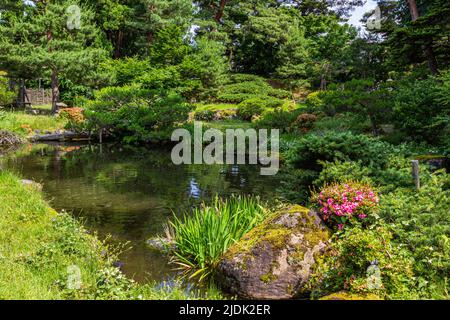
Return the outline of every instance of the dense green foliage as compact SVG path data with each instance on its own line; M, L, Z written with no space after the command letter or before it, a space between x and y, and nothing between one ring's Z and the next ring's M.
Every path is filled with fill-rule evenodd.
M447 279L449 272L448 172L434 172L425 157L420 159L421 190L415 190L411 176L411 160L423 155L446 157L450 151L450 2L446 0L377 0L382 18L378 27L371 29L370 12L361 20L368 28L359 30L345 22L354 8L363 4L361 0L323 0L315 1L255 0L249 1L81 0L29 1L5 0L0 5L0 105L12 104L19 82L36 89L40 78L44 87L52 89L53 112L60 100L71 106L83 108L83 120L73 121L64 116L57 118L28 115L22 112L0 113L0 128L26 136L32 135L35 130L56 130L64 127L85 132L99 139L115 139L125 143L144 144L168 140L173 129L184 126L193 119L207 122L210 128L254 128L279 129L282 134L280 144L282 165L280 193L285 200L308 205L312 188L320 189L330 184L341 185L350 181L373 188L381 197L375 223L350 227L335 236L331 246L332 258L322 263L314 289L317 296L345 289L357 293L374 293L384 298L448 298ZM254 199L233 199L223 202L217 199L212 205L195 209L192 215L173 221L176 261L200 277L209 275L223 252L262 219L264 211ZM100 286L86 296L93 298L132 298L133 284L109 267L90 275ZM69 244L78 227L64 217L58 225L46 224L58 238L56 242L81 256L92 251ZM30 271L21 263L18 268L31 283L20 288L23 296L37 280L37 295L54 297L40 278L27 277ZM381 268L382 284L375 290L369 290L364 282L369 265ZM45 265L50 252L61 250L51 246L38 250L25 259ZM55 261L64 265L66 256L57 254ZM75 238L75 245L93 240ZM80 24L74 27L77 21L76 8L80 9ZM118 294L111 293L110 288L118 288ZM70 240L59 239L60 233ZM0 296L10 297L0 290Z
M382 197L381 210L380 216L391 226L398 242L403 244L412 254L415 260L414 269L416 271L418 288L424 290L424 294L434 298L444 298L450 269L450 244L449 240L450 234L450 223L449 218L450 206L449 202L450 190L450 176L442 172L436 172L418 192L406 189L399 189Z
M249 99L259 98L265 100L273 101L272 104L276 103L277 99L281 99L290 97L290 92L280 89L275 89L270 86L264 78L258 76L245 74L236 74L231 76L227 83L217 89L217 93L215 99L222 102L235 103L239 103Z
M267 98L250 98L245 100L238 104L237 109L237 116L244 120L248 121L252 120L252 117L261 115L265 110L269 111L269 112L276 108L281 106L284 102L282 100L275 98L269 97Z
M448 201L449 191L448 174L437 172L428 179L419 191L414 191L410 188L399 188L394 191L381 196L379 215L375 221L372 219L373 226L346 228L338 235L330 249L331 254L320 263L316 275L317 286L315 294L320 295L344 289L358 293L374 293L384 298L397 299L415 299L419 298L448 299L447 285L450 253L448 240L450 233L448 217L449 205ZM381 271L378 275L378 285L369 287L368 274L374 265Z
M12 14L0 23L0 34L2 35L0 45L0 67L6 69L11 76L17 78L34 79L30 77L43 77L52 78L53 107L56 112L56 103L59 99L59 79L62 75L66 79L75 82L89 81L94 82L97 76L95 67L106 58L107 51L103 47L102 36L93 21L94 13L85 7L80 8L81 4L76 1L63 1L45 2L37 1L34 6L26 5L22 9L26 12L7 12ZM78 22L73 20L70 6L77 6L82 12Z
M446 88L436 79L430 78L425 80L405 81L397 86L395 97L393 103L393 116L395 125L409 136L417 140L425 140L430 143L438 144L448 138L450 134L450 125L449 120L450 108L448 103L444 103L446 98L448 102L448 91L445 98L442 91Z
M331 258L326 258L316 275L319 285L313 293L319 296L344 289L357 293L374 293L384 298L403 299L429 298L438 299L448 298L447 281L449 253L448 240L450 234L448 217L449 207L449 174L442 170L431 173L431 169L425 157L421 163L421 190L415 190L412 182L410 159L416 158L419 154L430 151L427 147L404 144L397 146L363 135L356 135L331 131L321 135L310 134L300 139L296 139L286 148L285 157L292 168L288 171L281 190L287 198L296 201L306 201L309 193L302 189L302 185L312 185L321 190L326 196L329 183L352 184L355 180L375 186L380 192L380 204L376 214L369 210L364 213L364 226L344 227L344 233L337 236L331 248ZM375 260L381 271L381 283L379 288L367 290L367 270ZM367 224L368 220L374 223L373 227ZM348 259L348 252L352 252L351 259ZM313 201L318 202L316 193ZM339 220L342 226L346 223ZM345 222L349 218L345 215Z
M54 104L60 99L72 106L82 106L93 97L93 91L107 87L140 85L143 89L174 92L191 102L219 102L240 104L241 118L249 121L263 115L259 125L266 127L272 123L284 131L290 131L288 124L281 126L281 119L289 119L288 115L280 112L263 116L264 110L282 105L284 99L294 99L293 105L305 99L308 113L327 114L330 124L336 116L350 113L355 120L347 130L353 131L358 123L371 123L362 133L387 134L387 140L397 143L407 140L426 141L431 144L448 145L449 127L448 52L448 18L449 6L444 0L434 0L426 4L417 0L418 16L411 16L412 9L402 1L377 1L384 18L379 29L368 28L363 36L353 27L342 22L361 1L314 1L298 2L257 0L247 4L237 1L209 2L138 0L129 1L109 0L105 2L61 0L51 2L32 1L27 5L9 0L2 7L0 54L1 68L18 81L21 77L32 86L36 86L36 78L44 78L44 85L53 87ZM80 27L70 28L68 22L73 23L73 12L67 8L74 5L80 8ZM305 132L315 128L294 125L294 129ZM211 120L211 115L198 115L199 119ZM385 129L393 125L395 133ZM23 29L33 30L24 34Z
M391 232L383 226L380 226L368 229L364 229L357 227L346 230L338 235L339 239L334 239L333 244L329 249L331 253L327 258L320 262L316 280L320 284L313 288L313 296L323 295L345 289L353 293L371 293L383 298L396 299L418 299L418 294L416 290L411 256L408 252L393 242Z
M279 108L274 110L270 110L262 114L262 115L254 124L255 128L275 129L279 129L281 133L288 132L294 129L289 125L294 123L296 119L298 112L290 112Z
M168 139L174 127L177 123L182 123L187 120L188 115L190 108L183 100L180 96L174 93L169 93L145 89L135 86L125 86L123 87L108 87L101 90L96 93L96 99L89 102L86 106L85 114L86 118L86 125L88 129L96 131L101 130L103 133L113 135L120 138L129 143L136 142L150 142L154 140Z
M387 162L387 156L392 150L392 146L377 139L369 137L365 135L357 135L347 132L340 133L328 132L322 135L316 134L308 135L297 141L296 145L287 152L287 161L295 167L300 168L318 170L321 168L321 161L351 160L360 161L366 165L370 164L377 167L381 167Z
M0 106L11 105L15 96L14 92L10 91L9 87L8 86L8 82L6 77L6 73L0 71Z

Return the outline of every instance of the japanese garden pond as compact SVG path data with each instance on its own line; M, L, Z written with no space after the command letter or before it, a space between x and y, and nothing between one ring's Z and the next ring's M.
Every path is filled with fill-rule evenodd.
M19 174L25 179L30 179L42 184L44 193L51 206L58 211L65 210L81 220L90 232L96 232L101 240L110 235L113 242L120 243L129 242L131 249L126 250L121 254L119 264L124 273L139 282L168 280L175 275L174 266L169 264L168 257L148 247L146 241L150 238L163 233L165 224L174 214L181 215L192 207L211 200L215 195L228 196L235 194L253 194L268 200L276 196L276 189L280 179L276 176L260 176L260 167L253 165L174 165L170 159L171 148L130 148L118 145L56 144L31 144L0 159L2 166Z

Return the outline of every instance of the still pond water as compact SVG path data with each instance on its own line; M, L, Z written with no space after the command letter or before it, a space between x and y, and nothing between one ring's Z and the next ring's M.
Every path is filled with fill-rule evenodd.
M267 200L275 196L275 190L279 182L277 177L261 176L259 166L195 165L173 166L170 157L170 149L133 149L109 145L76 145L72 144L48 145L37 144L28 146L13 154L1 159L3 166L20 174L23 178L42 183L46 198L55 210L66 210L83 221L89 231L97 232L101 239L110 234L114 242L129 242L132 248L121 255L120 260L121 269L129 276L140 282L151 280L158 281L168 280L174 275L173 266L169 265L167 257L149 248L146 244L146 240L163 232L164 225L173 214L181 215L195 205L210 201L215 195L226 196L233 194L256 194Z

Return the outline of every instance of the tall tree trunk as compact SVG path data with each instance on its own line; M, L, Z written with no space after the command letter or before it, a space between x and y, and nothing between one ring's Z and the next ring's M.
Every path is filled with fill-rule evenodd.
M433 75L437 75L439 73L438 68L437 60L436 59L432 45L433 44L428 44L424 46L424 52L426 56L428 61L428 65L430 70Z
M320 90L326 90L327 88L327 76L329 72L330 66L327 62L323 67L322 70L320 82Z
M428 65L430 70L433 75L437 75L438 73L438 66L437 62L432 46L432 39L430 39L430 43L428 43L423 46L423 50L426 57L428 61ZM407 0L412 20L412 21L416 21L419 17L419 13L416 0Z
M121 58L121 50L123 43L123 36L124 36L122 31L120 29L117 34L117 37L115 42L115 46L114 57L117 59Z
M227 3L227 0L220 0L219 8L218 9L215 16L215 19L219 24L221 20L222 19L225 7Z
M326 78L324 74L321 75L320 86L320 90L324 91L325 89L326 91L327 86L327 82Z
M148 54L150 50L150 46L151 46L154 39L154 32L153 30L148 30L150 31L147 31L147 52ZM148 12L152 13L156 11L156 6L154 4L150 4L148 8Z
M59 85L57 69L54 67L52 68L51 81L52 101L52 108L51 110L52 114L56 114L58 110L58 108L57 104L59 101ZM47 32L47 40L49 44L49 52L52 52L52 49L50 43L53 39L53 34L51 30L50 30L48 31Z
M416 0L407 0L409 7L410 12L412 19L412 21L416 21L419 16L419 14L417 6Z
M154 37L154 32L152 31L148 31L147 34L147 44L150 46L152 44Z
M26 102L25 100L26 94L25 96L26 90L25 83L24 79L20 79L20 82L19 87L20 87L18 96L17 103L16 103L18 107L24 107Z
M147 34L147 45L145 49L146 50L146 54L149 55L151 50L151 48L154 38L154 32L152 31L148 31Z
M374 114L373 114L369 112L370 113L368 113L372 129L372 133L374 136L378 136L379 134L379 130L377 122L375 117Z
M52 100L52 114L56 114L58 111L58 105L60 93L59 89L59 85L58 74L55 68L54 70L52 70L51 80Z

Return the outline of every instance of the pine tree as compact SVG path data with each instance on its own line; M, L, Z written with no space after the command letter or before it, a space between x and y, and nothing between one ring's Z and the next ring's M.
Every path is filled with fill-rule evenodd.
M96 67L106 56L107 52L102 48L101 35L93 23L93 13L82 6L75 0L62 0L60 1L29 1L14 15L7 16L0 26L0 67L5 70L12 76L25 79L32 79L36 77L51 78L52 98L52 112L56 113L60 95L59 88L59 80L61 76L74 82L86 81L89 77L94 75Z

